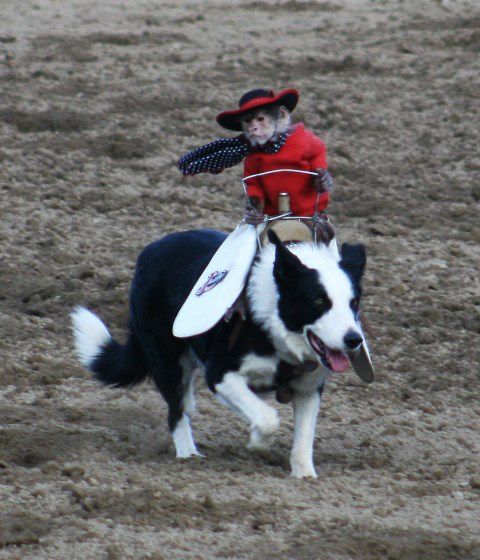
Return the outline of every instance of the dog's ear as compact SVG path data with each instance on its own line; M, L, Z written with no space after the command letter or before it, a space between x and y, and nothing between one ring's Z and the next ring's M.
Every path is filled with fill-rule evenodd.
M343 243L340 252L341 258L339 265L355 282L359 283L364 271L366 263L366 250L364 244L353 244Z
M271 243L275 245L276 251L273 272L277 285L288 284L293 282L297 282L299 278L299 274L307 269L297 257L288 249L284 245L280 240L275 232L269 229L268 238Z

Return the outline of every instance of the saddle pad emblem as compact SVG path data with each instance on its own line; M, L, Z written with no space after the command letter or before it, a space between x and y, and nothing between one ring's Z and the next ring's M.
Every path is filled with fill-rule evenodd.
M228 272L226 269L222 271L216 271L211 273L204 284L196 290L195 295L200 296L214 288L216 286L227 276Z

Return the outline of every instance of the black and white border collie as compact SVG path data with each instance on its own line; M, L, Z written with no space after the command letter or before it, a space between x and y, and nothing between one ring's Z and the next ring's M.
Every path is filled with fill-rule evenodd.
M291 459L292 477L316 477L312 454L316 421L325 380L332 372L343 372L349 365L347 354L359 348L363 341L357 317L361 291L360 283L366 260L364 245L343 244L339 254L334 240L329 245L304 242L285 246L273 232L269 233L270 243L259 254L253 265L247 286L245 320L221 321L206 333L182 340L173 336L172 327L175 317L196 281L226 236L214 230L194 230L169 235L147 246L139 256L130 294L129 336L125 346L116 342L100 319L83 307L77 307L72 314L76 348L81 363L94 373L96 379L109 386L126 387L132 386L150 376L168 404L168 420L178 459L198 455L189 422L194 410L194 369L199 366L204 372L207 384L219 400L247 420L251 431L248 447L254 449L266 448L271 444L279 424L278 411L259 396L264 391L286 389L294 408L294 437Z

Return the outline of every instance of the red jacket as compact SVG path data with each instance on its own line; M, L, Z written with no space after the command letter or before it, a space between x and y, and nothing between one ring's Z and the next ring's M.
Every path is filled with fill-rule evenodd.
M275 155L260 151L253 152L247 155L244 161L244 177L254 174L277 169L294 169L310 171L314 171L319 168L327 169L326 146L324 142L310 131L302 123L295 126L293 132L289 134L282 148ZM296 173L279 173L247 180L247 196L256 196L265 203L264 212L270 215L278 215L278 195L282 192L288 192L290 196L290 206L294 215L312 216L314 213L317 194L314 181L315 177ZM328 204L329 198L328 193L323 193L319 199L318 210L324 210Z

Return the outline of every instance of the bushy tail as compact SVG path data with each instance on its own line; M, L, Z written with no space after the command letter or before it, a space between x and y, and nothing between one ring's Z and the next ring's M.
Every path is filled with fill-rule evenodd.
M76 352L83 366L93 372L96 379L107 385L118 387L125 387L132 386L144 380L148 373L148 370L144 354L133 332L130 332L126 345L121 345L112 338L107 328L98 317L83 307L79 306L71 314Z

